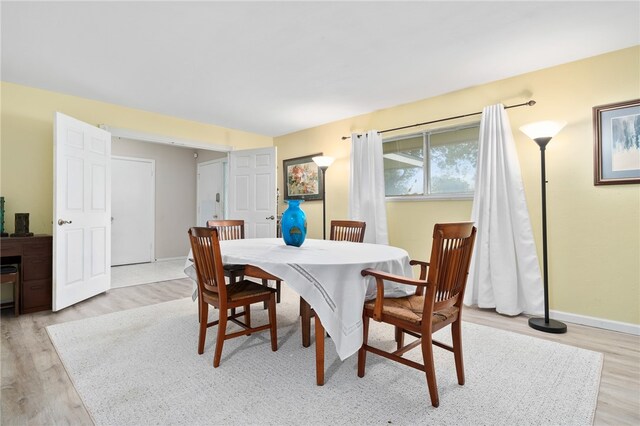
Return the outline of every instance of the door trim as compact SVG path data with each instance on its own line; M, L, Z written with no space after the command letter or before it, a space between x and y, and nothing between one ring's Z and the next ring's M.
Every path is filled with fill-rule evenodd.
M234 150L234 147L227 145L213 144L190 140L148 133L122 128L113 127L105 124L100 124L98 127L111 133L112 137L117 137L147 142L178 146L180 147L200 149L210 151L229 152Z

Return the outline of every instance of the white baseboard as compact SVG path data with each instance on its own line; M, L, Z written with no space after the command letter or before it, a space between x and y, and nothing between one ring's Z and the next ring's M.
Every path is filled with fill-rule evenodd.
M186 256L178 256L180 257L163 258L159 258L155 259L155 262L169 261L178 260L186 260Z
M604 329L614 331L636 335L640 335L640 325L615 321L593 317L551 310L550 313L550 317L557 320Z

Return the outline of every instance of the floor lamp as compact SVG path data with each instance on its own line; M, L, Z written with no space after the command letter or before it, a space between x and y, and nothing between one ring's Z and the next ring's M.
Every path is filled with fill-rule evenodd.
M322 173L322 195L323 217L323 239L327 240L326 239L326 221L325 198L325 187L325 175L326 171L330 165L334 162L334 158L329 156L316 156L311 158L315 162Z
M544 295L544 318L534 317L529 319L529 326L537 330L550 333L566 333L567 327L564 323L549 318L548 272L547 243L546 200L546 184L545 157L545 150L546 146L549 142L566 124L565 122L545 121L530 124L520 127L520 130L539 145L541 156L541 185L542 207L542 225L543 247L543 273Z

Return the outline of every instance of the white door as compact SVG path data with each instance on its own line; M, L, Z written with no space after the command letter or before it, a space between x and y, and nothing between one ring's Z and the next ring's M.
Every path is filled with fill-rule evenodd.
M228 209L229 219L243 219L245 223L245 238L253 238L276 237L276 147L259 149L234 151L229 153L229 204Z
M214 160L197 164L197 226L206 226L207 220L221 220L225 218L225 193L224 170L226 163L224 160Z
M54 122L54 213L53 236L54 243L53 258L53 311L59 310L105 291L110 288L111 210L111 136L109 132L60 113L56 112Z
M111 234L112 238L111 261L112 266L119 265L152 262L154 258L155 206L155 161L151 159L120 157L114 156L111 161L112 167L112 177L111 181L112 193Z

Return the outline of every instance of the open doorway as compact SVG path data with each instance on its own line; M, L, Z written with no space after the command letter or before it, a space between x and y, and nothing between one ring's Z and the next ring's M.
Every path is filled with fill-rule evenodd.
M221 220L227 218L226 214L227 196L227 159L220 159L200 162L197 166L197 226L206 226L207 220Z
M185 231L197 223L197 171L199 163L226 160L228 153L173 143L154 142L135 137L123 137L113 133L112 140L112 168L112 249L111 288L182 278L185 258L190 246ZM128 159L126 164L140 170L128 171L126 167L117 167L118 162L124 164L123 158ZM153 164L153 171L145 170L144 164ZM146 246L146 258L140 255ZM130 255L128 251L136 251L136 255ZM119 226L129 222L132 226Z

